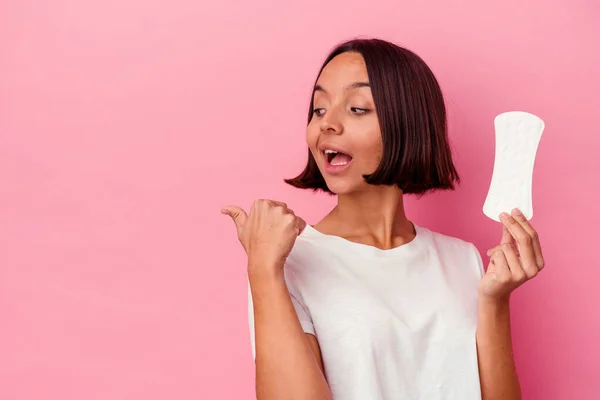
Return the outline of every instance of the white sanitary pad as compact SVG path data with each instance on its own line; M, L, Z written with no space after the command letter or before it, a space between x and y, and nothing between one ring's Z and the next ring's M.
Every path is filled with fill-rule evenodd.
M542 119L530 113L519 111L510 111L498 115L494 120L496 144L494 168L488 194L483 207L484 214L495 221L499 221L499 214L503 212L510 213L513 208L519 208L528 220L533 216L532 195L532 177L535 158L539 142L545 125Z

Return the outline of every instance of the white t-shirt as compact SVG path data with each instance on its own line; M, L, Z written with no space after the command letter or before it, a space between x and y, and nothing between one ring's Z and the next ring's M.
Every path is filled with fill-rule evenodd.
M484 273L482 259L477 249L472 243L431 231L415 224L416 236L412 241L396 248L384 250L368 245L353 242L338 236L326 235L308 225L297 239L284 268L284 276L303 330L316 336L320 345L326 377L335 400L466 400L481 399L476 347L477 307L477 285ZM254 350L253 319L251 315L251 339Z

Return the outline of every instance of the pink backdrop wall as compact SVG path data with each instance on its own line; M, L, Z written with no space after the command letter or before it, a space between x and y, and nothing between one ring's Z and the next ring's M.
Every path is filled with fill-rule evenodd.
M448 100L452 137L463 184L457 192L407 200L409 216L432 229L474 241L482 251L499 240L499 226L481 213L493 166L493 116L515 108L541 115L547 127L540 144L534 178L534 222L543 241L548 268L513 296L515 353L526 399L595 399L600 366L600 312L597 205L600 198L600 133L596 122L600 108L600 7L596 1L376 1L219 1L0 1L0 398L4 400L59 399L250 399L254 396L253 369L247 325L245 260L230 221L218 213L221 205L234 202L247 208L257 196L283 200L312 224L332 206L333 199L286 187L281 180L298 172L305 161L304 126L310 87L322 59L336 42L355 36L379 36L409 47L424 57L438 76Z

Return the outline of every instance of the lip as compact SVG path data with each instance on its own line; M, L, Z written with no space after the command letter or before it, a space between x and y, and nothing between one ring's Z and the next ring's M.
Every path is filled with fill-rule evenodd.
M324 161L325 169L327 173L335 175L341 173L350 167L354 158L349 152L340 147L335 145L325 144L321 144L318 148ZM325 153L324 153L326 149L332 150L349 155L351 158L349 162L343 165L332 165L329 161L329 159Z
M329 149L349 155L353 158L352 154L343 148L336 145L324 143L320 144L318 148L321 153L323 154L325 150Z

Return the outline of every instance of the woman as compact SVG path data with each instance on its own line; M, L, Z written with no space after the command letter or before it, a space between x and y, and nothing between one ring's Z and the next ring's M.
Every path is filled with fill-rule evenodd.
M501 216L503 230L501 244L487 252L491 259L486 272L481 257L474 244L415 225L405 215L402 196L406 194L422 195L435 190L452 190L459 177L452 160L447 134L445 105L439 85L427 65L414 53L383 40L364 39L345 42L332 51L318 74L310 106L307 130L308 163L302 174L285 182L299 188L324 191L337 196L337 206L316 225L308 225L282 202L267 200L255 200L249 214L237 206L225 206L222 211L234 219L240 241L248 254L248 274L253 302L256 348L256 386L258 399L318 399L353 400L441 399L445 400L494 399L519 399L521 394L513 360L509 321L509 296L513 290L538 273L544 265L540 244L534 229L517 209Z

